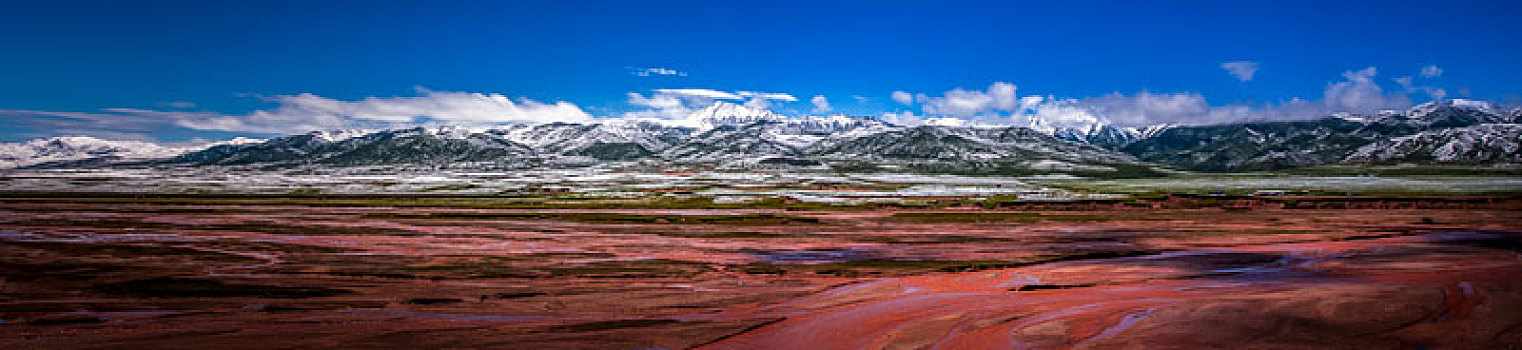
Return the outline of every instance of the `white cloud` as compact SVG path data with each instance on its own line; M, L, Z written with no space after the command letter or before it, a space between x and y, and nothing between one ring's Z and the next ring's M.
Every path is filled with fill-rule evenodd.
M1416 85L1414 82L1414 78L1410 76L1404 76L1391 79L1403 88L1401 89L1408 94L1413 93L1421 92L1436 100L1443 100L1448 94L1447 90L1442 88L1426 85Z
M1373 81L1378 72L1374 66L1355 71L1347 71L1342 74L1346 80L1330 84L1323 93L1323 102L1331 111L1353 113L1370 113L1385 109L1397 108L1409 105L1410 101L1401 96L1386 95L1380 87Z
M866 103L870 100L868 98L860 95L851 95L851 97L857 102L855 103L862 104Z
M1035 115L1049 122L1067 124L1100 121L1129 126L1134 125L1197 123L1209 115L1210 107L1204 96L1196 93L1160 93L1142 92L1130 95L1115 93L1095 98L1072 100L1051 100L1039 104L1035 109Z
M710 104L716 100L708 97L676 93L656 91L648 97L642 94L633 92L627 93L627 102L631 105L648 108L646 109L628 112L624 114L625 117L636 118L676 119L683 118L689 115L701 105Z
M631 92L626 94L628 99L627 102L633 105L660 109L681 107L684 103L680 97L670 94L653 94L649 97L646 97L641 94Z
M9 127L14 129L10 132L28 137L89 136L117 140L152 140L154 134L175 127L172 121L159 117L109 111L103 111L99 113L55 111L0 109L0 120L4 120Z
M1026 110L1034 108L1042 103L1046 99L1042 96L1036 95L1026 96L1020 98L1020 107L1022 110Z
M688 73L672 69L659 67L653 67L649 68L631 68L631 74L637 76L645 77L654 76L687 76Z
M1400 86L1404 92L1410 94L1419 92L1425 94L1435 100L1442 100L1448 96L1448 90L1436 86L1428 85L1418 85L1413 76L1402 76L1391 79ZM1443 73L1442 69L1434 65L1429 65L1422 68L1417 74L1424 79L1440 77Z
M728 92L709 89L700 89L686 88L684 89L655 89L657 93L677 95L688 97L704 98L718 100L741 100L743 97L737 94Z
M131 112L144 115L159 115L175 119L178 125L192 129L266 133L288 133L341 128L392 127L430 123L468 125L481 125L515 123L588 122L592 117L574 104L567 102L544 103L525 98L514 100L500 94L486 93L432 91L419 88L420 96L400 97L368 97L362 100L350 101L328 98L309 93L273 96L266 99L279 104L276 108L256 111L246 115L216 115L136 110Z
M1259 66L1258 62L1248 61L1234 61L1230 62L1221 63L1221 67L1241 81L1244 82L1252 81Z
M922 104L923 116L907 113L889 113L884 116L885 120L904 124L925 123L932 116L949 116L983 124L1024 125L1035 119L1048 126L1079 126L1102 122L1123 126L1141 126L1159 124L1213 124L1252 121L1300 120L1321 117L1341 112L1366 114L1388 109L1398 109L1410 106L1411 101L1400 94L1386 94L1374 80L1378 69L1370 68L1345 72L1342 80L1328 84L1319 102L1295 98L1284 102L1259 105L1236 104L1213 107L1202 94L1190 92L1168 93L1143 92L1130 94L1114 93L1090 98L1059 98L1038 95L1018 96L1014 85L1002 82L992 84L986 91L952 89L938 97L899 91L894 94L897 100L909 99ZM1428 93L1439 97L1447 93L1440 89L1422 89ZM1405 86L1410 83L1410 78L1398 78L1397 82Z
M1108 122L1118 126L1140 126L1156 124L1202 124L1309 119L1342 112L1364 114L1410 106L1407 94L1422 93L1441 100L1450 92L1438 87L1421 85L1421 75L1393 78L1400 90L1386 92L1376 81L1376 67L1345 71L1341 80L1328 83L1320 99L1292 99L1276 103L1211 105L1202 94L1191 92L1161 93L1112 93L1088 98L1061 98L1038 95L1019 96L1016 84L998 81L981 90L957 88L937 94L892 91L892 101L919 108L880 115L884 121L904 125L938 124L945 125L1026 125L1035 117L1050 125ZM192 104L165 105L166 110L106 109L96 113L0 110L0 117L26 130L43 130L86 135L149 135L171 129L215 130L260 133L297 133L315 130L360 128L365 129L400 127L424 124L490 125L508 123L587 122L597 120L570 101L549 103L491 93L429 91L421 88L416 96L392 97L370 97L357 100L341 100L308 93L258 98L277 104L271 108L236 115L178 109ZM786 93L685 88L626 93L626 103L637 108L621 117L680 120L718 101L731 101L755 108L768 108L777 103L799 102L797 96ZM810 96L811 113L830 113L834 107L824 95ZM867 99L852 95L859 104Z
M743 103L743 106L758 109L763 109L770 110L772 105L771 100L767 99L756 98L750 99Z
M1435 65L1428 65L1420 69L1420 76L1428 78L1438 77L1443 74L1443 70L1439 67Z
M925 117L916 115L912 112L888 112L882 114L879 119L886 122L897 125L912 126L924 125Z
M744 105L748 107L762 109L769 109L772 105L772 101L778 101L795 102L799 100L790 94L782 93L754 92L752 91L737 91L734 93L747 99Z
M958 88L946 92L940 97L925 96L916 98L922 103L922 108L925 114L930 115L961 116L975 116L995 114L1015 111L1019 106L1019 101L1016 95L1016 86L1010 83L1002 82L995 82L985 91L975 91Z
M988 94L992 99L993 108L1006 111L1013 110L1017 107L1018 101L1016 97L1016 87L1014 84L1002 82L995 82L988 88Z
M825 96L821 95L816 95L809 100L814 107L811 113L821 114L828 113L832 111L833 109Z
M782 93L757 92L749 91L736 91L735 94L742 97L751 99L778 100L792 102L798 101L798 99L790 94Z

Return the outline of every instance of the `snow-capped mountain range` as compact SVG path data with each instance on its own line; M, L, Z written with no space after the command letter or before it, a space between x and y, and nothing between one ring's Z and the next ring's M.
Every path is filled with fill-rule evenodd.
M1465 100L1446 100L1419 105L1405 111L1380 113L1374 116L1334 116L1314 120L1287 122L1263 122L1171 128L1121 146L1118 150L1135 156L1144 161L1192 170L1215 171L1266 170L1334 164L1440 163L1489 164L1507 159L1491 154L1516 154L1503 147L1507 142L1518 142L1515 135L1506 135L1507 127L1477 127L1485 125L1514 125L1522 120L1522 109L1505 109L1486 102ZM1417 143L1471 143L1447 148L1422 146ZM1443 155L1430 153L1458 147L1475 151ZM1395 144L1403 144L1403 148L1385 149Z
M624 119L585 124L557 123L473 128L442 126L373 131L318 131L261 141L243 139L194 147L168 147L144 142L103 140L86 137L64 137L0 144L0 167L175 166L364 166L397 165L434 167L517 168L615 163L650 167L691 165L724 168L793 167L829 169L977 172L981 173L1108 172L1166 167L1209 171L1261 170L1343 163L1381 163L1404 162L1481 164L1518 162L1522 109L1506 109L1480 101L1446 100L1373 116L1334 116L1310 121L1194 126L1115 127L1097 120L1078 123L1054 123L1034 118L1027 126L894 125L869 117L825 116L792 117L721 101L679 120L646 120Z
M243 145L257 143L263 141L243 138L195 146L164 146L148 142L136 141L113 141L81 136L53 137L14 143L0 143L0 169L22 167L50 163L90 161L97 164L112 161L142 160L173 157L182 154L220 145Z

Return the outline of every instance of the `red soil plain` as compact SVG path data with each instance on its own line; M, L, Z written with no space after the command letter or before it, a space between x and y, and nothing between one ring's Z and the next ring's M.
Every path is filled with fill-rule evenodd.
M994 349L1234 348L1505 349L1522 345L1522 213L1513 202L1468 205L1300 207L1258 205L1188 208L1158 206L832 210L488 210L355 206L104 203L11 200L0 205L0 347L24 349L141 348L211 348L834 349L886 348Z

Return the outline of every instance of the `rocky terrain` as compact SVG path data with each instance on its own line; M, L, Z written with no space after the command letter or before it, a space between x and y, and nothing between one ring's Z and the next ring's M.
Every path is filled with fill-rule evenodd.
M1284 198L1278 205L1243 205L1206 198L1142 200L1149 210L1128 205L1100 208L1047 203L1045 211L962 207L837 210L725 209L508 209L492 198L230 198L177 195L154 197L73 197L57 195L0 197L0 345L17 348L149 348L193 346L223 348L461 348L524 347L547 349L706 348L1142 348L1177 346L1204 348L1504 348L1522 343L1522 282L1516 200L1499 197L1367 204L1380 208L1306 206Z

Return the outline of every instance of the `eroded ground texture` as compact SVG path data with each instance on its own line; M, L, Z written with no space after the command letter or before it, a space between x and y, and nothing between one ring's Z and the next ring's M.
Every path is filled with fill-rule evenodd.
M1522 224L1517 210L1500 207L1433 209L1132 208L1011 212L982 209L812 211L746 210L492 210L328 206L95 204L11 201L0 206L0 348L215 348L364 347L391 348L709 348L722 349L937 348L960 349L1017 348L1368 348L1518 348L1522 343Z

